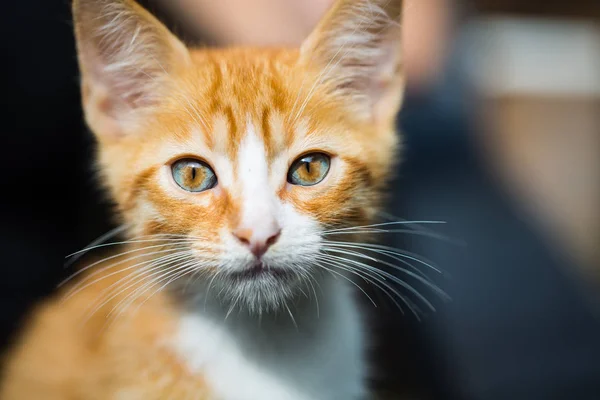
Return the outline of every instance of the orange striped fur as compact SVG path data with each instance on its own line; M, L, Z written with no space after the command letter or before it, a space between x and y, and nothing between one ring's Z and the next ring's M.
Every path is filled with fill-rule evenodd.
M338 0L300 49L188 49L145 10L131 0L75 0L73 8L82 80L82 97L87 122L98 139L98 170L132 241L116 257L93 266L68 288L38 308L8 356L0 396L3 400L44 399L269 399L273 392L273 399L349 399L364 396L363 344L359 311L339 283L332 283L316 265L323 235L329 229L371 224L381 201L381 194L398 153L394 124L403 89L399 33L401 0ZM279 366L259 384L250 382L242 395L222 383L240 384L244 377L226 377L195 366L195 356L177 350L177 340L185 315L193 316L191 326L201 326L205 306L216 313L225 302L223 322L242 312L249 320L286 315L289 301L299 309L297 327L310 326L317 332L335 328L336 334L313 345L289 332L290 346L308 357L302 362L314 369L310 352L348 342L336 352L354 357L349 361L318 362L324 371L302 384L282 384L286 361L262 361L262 354L242 357L251 366L268 371L273 362ZM215 186L198 194L181 189L173 178L173 164L182 159L200 160L211 168L217 179ZM309 187L290 183L288 172L295 161L309 153L323 153L330 157L329 170L322 181ZM322 315L315 320L313 304L304 306L302 293L309 289L297 268L322 285ZM179 265L175 256L167 263L174 237L184 249L187 264L178 279L157 281L156 276L176 277L167 269ZM259 240L266 251L260 264L245 247ZM267 268L258 278L238 278L252 267ZM277 322L273 331L259 331L268 338L288 331ZM347 379L326 376L350 367ZM198 337L192 347L202 354L205 338ZM145 269L157 259L166 261L153 269ZM319 394L302 392L323 385ZM276 270L284 275L267 275Z

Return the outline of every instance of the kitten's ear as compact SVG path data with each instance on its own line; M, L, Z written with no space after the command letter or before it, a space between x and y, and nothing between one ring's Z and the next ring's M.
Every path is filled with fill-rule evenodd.
M400 24L403 0L337 0L301 47L300 62L310 68L317 68L322 75L319 79L335 94L340 94L352 113L378 123L389 123L393 121L401 103L404 86L404 79L401 61L401 33Z
M73 14L81 77L83 104L87 122L97 136L111 138L115 138L125 134L130 130L143 109L156 104L167 81L167 76L190 63L190 56L185 46L163 25L148 12L132 0L73 0Z

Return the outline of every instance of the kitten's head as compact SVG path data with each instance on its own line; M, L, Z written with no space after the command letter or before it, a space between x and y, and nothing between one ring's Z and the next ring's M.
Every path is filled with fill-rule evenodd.
M401 101L403 85L400 46L401 0L338 0L300 49L189 49L150 14L131 0L74 0L74 15L82 81L82 94L86 120L98 139L101 172L132 237L162 239L171 244L172 253L159 253L158 265L174 277L194 275L200 283L214 285L213 292L257 310L280 308L285 300L301 292L308 276L319 279L322 268L320 253L332 230L369 223L377 209L381 191L394 160L397 140L393 123Z

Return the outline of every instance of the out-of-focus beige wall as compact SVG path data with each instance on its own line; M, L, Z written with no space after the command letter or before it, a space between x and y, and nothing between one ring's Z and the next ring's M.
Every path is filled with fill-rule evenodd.
M600 27L596 20L531 17L519 17L505 14L481 19L475 25L473 36L479 37L474 49L478 59L474 64L473 73L483 98L481 119L483 128L479 139L486 159L515 199L550 241L570 255L585 271L600 277Z

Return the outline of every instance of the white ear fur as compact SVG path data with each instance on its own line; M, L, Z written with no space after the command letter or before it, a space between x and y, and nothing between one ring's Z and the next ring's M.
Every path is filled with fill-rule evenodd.
M190 61L188 52L185 46L148 12L132 0L75 0L73 4L73 14L82 82L82 94L86 118L93 131L99 136L117 137L127 132L128 126L135 118L135 111L154 105L159 101L167 76L175 70L186 66Z
M329 87L332 93L345 100L353 113L376 122L386 122L396 114L400 105L404 86L401 59L401 33L400 24L403 0L338 0L329 11L302 46L300 62L319 71L321 81Z

